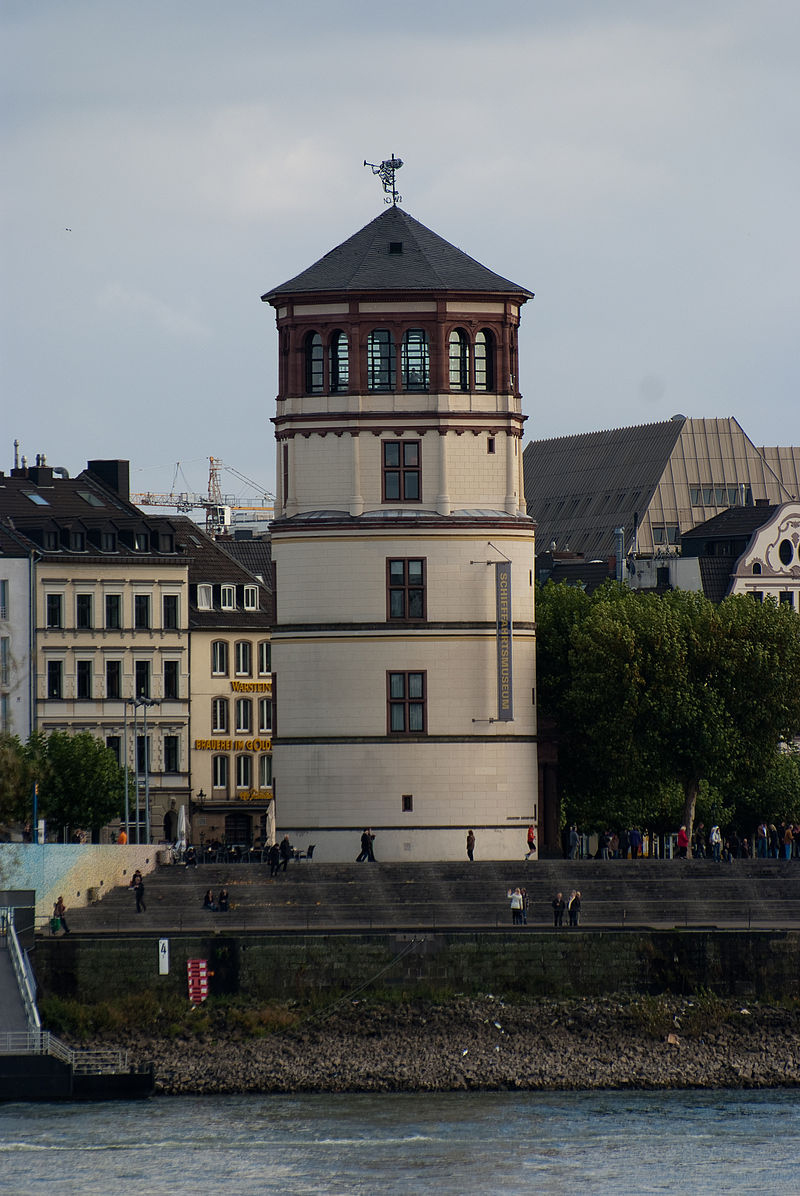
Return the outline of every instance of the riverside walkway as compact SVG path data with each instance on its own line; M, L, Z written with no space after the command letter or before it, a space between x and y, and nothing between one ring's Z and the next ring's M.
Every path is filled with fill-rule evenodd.
M556 892L582 891L582 929L717 927L723 929L800 929L800 861L738 860L730 864L701 860L524 861L336 864L293 860L286 871L271 879L266 863L204 863L193 869L178 865L160 866L145 878L147 912L136 914L134 894L127 888L115 888L96 904L68 910L72 935L95 936L211 931L215 933L294 932L475 929L508 931L511 921L507 889L524 886L529 896L528 929L551 930L553 921L550 904ZM230 906L228 913L203 910L203 894L210 888L216 899L222 886L229 890Z

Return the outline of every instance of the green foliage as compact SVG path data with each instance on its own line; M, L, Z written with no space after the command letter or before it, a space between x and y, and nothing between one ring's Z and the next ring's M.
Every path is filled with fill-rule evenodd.
M744 596L730 597L717 606L700 594L675 591L663 596L639 593L609 582L590 598L575 588L549 583L536 593L540 714L557 722L562 793L569 816L590 827L644 824L655 830L692 822L698 801L706 819L732 809L737 820L754 807L739 800L742 793L784 802L781 817L790 814L797 796L796 768L778 758L778 743L800 733L800 619L787 605L759 604Z
M11 823L19 821L23 818L28 805L33 782L32 772L25 753L25 747L17 737L3 732L0 736L0 823Z
M43 1024L48 1030L71 1040L87 1041L95 1037L118 1035L122 1044L127 1034L132 1032L170 1038L202 1038L210 1034L237 1034L243 1038L258 1038L297 1025L299 1012L282 1003L260 1004L241 999L210 998L199 1007L178 996L159 996L149 991L123 998L90 1004L53 996L45 997L38 1003Z
M124 796L124 774L113 753L88 731L72 735L66 732L56 731L46 737L40 733L32 736L25 748L30 767L39 780L39 813L51 823L59 827L101 827L120 814Z

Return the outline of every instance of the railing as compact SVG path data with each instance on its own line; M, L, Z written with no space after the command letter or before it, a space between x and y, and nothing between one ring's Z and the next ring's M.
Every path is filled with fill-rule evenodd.
M35 999L35 982L27 955L21 948L15 928L13 908L7 907L0 914L0 932L5 940L22 1001L29 1030L40 1030L40 1021Z
M499 901L495 910L488 909L486 902L457 901L437 908L430 902L393 902L340 904L335 901L317 907L312 896L309 903L254 905L222 912L188 909L154 910L138 918L127 911L109 911L96 919L87 932L93 934L206 934L287 931L315 932L410 929L427 931L446 930L505 930L511 927L511 913L505 901ZM756 926L772 929L800 927L800 896L774 900L699 900L695 897L640 900L628 896L621 900L591 899L585 892L580 924L583 928L606 929L684 927L750 928ZM527 928L541 931L554 928L550 900L537 895L527 911ZM73 932L82 933L78 925Z
M0 1055L50 1055L71 1066L75 1074L113 1074L129 1070L127 1052L111 1050L73 1050L49 1031L37 1030L0 1033Z

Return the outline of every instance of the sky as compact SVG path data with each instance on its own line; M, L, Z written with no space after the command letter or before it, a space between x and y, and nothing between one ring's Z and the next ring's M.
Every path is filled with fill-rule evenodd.
M482 0L292 0L5 0L0 11L2 214L0 341L0 470L12 467L15 438L32 464L37 453L76 474L91 457L129 458L133 490L206 490L209 455L271 492L275 477L272 429L277 381L274 312L259 296L300 272L383 211L381 184L362 163L402 157L398 181L405 211L487 266L536 293L523 309L518 353L528 440L688 416L737 418L756 445L800 444L798 187L800 4L795 0L512 0L493 6ZM243 504L256 493L225 468L221 487Z

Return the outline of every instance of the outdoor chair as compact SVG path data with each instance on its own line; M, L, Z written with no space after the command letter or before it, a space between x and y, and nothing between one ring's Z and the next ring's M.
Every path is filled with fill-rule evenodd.
M315 849L315 844L309 844L305 852L299 850L296 854L296 858L298 862L304 859L310 862L313 858L313 854Z

